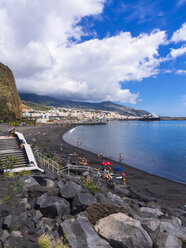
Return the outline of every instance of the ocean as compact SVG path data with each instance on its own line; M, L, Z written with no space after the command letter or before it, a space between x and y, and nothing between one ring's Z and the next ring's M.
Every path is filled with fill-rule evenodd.
M112 122L108 122L107 125L79 126L69 131L63 136L65 141L73 145L77 146L77 144L82 148L97 153L103 153L103 155L112 159L119 161L119 154L122 153L122 162L139 169L149 172L149 173L164 177L172 180L186 184L186 121L150 121L152 122L144 121L114 121Z

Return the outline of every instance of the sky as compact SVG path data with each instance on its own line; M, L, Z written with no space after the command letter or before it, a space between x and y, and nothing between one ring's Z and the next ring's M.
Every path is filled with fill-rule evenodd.
M94 102L107 101L113 101L124 105L146 110L160 115L171 116L186 116L186 0L67 0L0 0L0 61L10 67L14 74L19 92L52 96L63 99Z

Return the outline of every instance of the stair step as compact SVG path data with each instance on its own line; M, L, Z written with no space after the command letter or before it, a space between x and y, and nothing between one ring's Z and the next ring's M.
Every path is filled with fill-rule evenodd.
M27 158L25 157L14 157L19 160L18 161L18 162L27 160ZM6 157L2 157L4 158L0 158L0 160L4 161L7 160Z
M7 150L0 151L0 154L13 153L20 153L21 152L22 154L22 150L18 149L20 150L16 149L5 149Z

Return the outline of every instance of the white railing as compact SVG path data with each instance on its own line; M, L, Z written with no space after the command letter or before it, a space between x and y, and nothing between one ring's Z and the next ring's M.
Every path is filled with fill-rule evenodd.
M89 171L87 172L94 171L95 173L95 169L91 167L87 166L77 165L68 164L61 169L60 168L59 164L55 161L47 157L41 153L36 150L35 149L35 154L39 162L44 166L45 166L54 173L58 175L61 175L66 172L69 176L71 171L72 170L76 170Z
M54 173L57 173L55 174L59 175L59 164L55 161L47 157L41 153L36 150L35 149L35 154L39 162L44 166L45 166Z
M80 171L78 170L86 171L90 172L91 171L95 172L95 169L91 167L87 166L76 165L68 164L63 169L59 170L59 174L62 174L64 172L68 172L69 175L70 173L70 171L72 170L76 170Z
M11 170L6 170L6 172L19 172L25 170L25 171L38 170L41 172L44 172L44 170L38 167L37 163L35 159L34 155L30 146L27 142L23 134L19 132L15 132L15 128L13 128L9 130L9 133L13 132L13 134L15 134L21 142L22 139L24 146L24 147L28 160L29 163L28 166L25 167L15 168Z
M15 133L19 139L20 140L21 140L25 143L23 144L27 144L27 142L23 134L19 132L15 132Z

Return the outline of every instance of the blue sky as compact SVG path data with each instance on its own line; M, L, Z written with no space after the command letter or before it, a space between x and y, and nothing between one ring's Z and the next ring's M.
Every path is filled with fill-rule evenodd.
M109 100L129 106L144 109L161 115L178 116L186 116L186 4L186 0L169 1L161 0L154 1L150 0L78 0L42 0L38 1L20 0L0 0L0 20L1 24L0 47L0 61L8 65L14 73L17 85L19 91L54 96L59 98L82 101L100 101Z
M150 33L155 29L166 30L167 38L170 40L174 32L179 29L186 20L186 1L169 1L169 2L161 0L157 1L150 0L126 1L118 0L120 1L108 1L101 16L96 19L85 17L81 23L88 29L94 31L95 30L99 39L101 39L108 35L111 36L117 35L119 32L124 31L130 32L134 36L138 36L142 33ZM180 74L176 74L177 70L186 70L186 55L184 55L174 60L163 63L160 67L160 73L154 77L150 77L141 81L131 81L122 83L122 87L130 89L133 92L139 91L142 100L136 103L134 107L143 108L149 111L155 112L161 115L182 116L186 116L186 105L185 101L186 89L186 71ZM178 48L186 42L182 41L177 44L164 45L159 47L159 54L165 58L172 48ZM127 104L133 107L133 104Z

